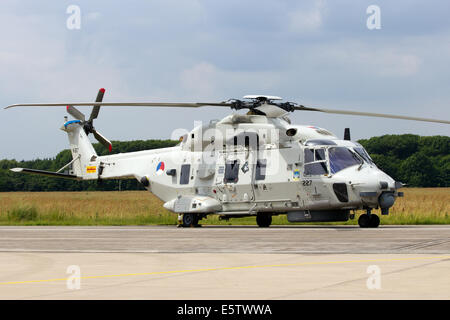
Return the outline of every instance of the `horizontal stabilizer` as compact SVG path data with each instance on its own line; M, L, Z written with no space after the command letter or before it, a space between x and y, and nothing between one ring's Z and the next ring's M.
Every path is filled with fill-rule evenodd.
M34 169L22 168L12 168L11 171L19 173L26 173L40 175L52 177L64 178L69 179L73 179L77 180L79 179L77 176L69 174L63 173L59 173L48 171Z

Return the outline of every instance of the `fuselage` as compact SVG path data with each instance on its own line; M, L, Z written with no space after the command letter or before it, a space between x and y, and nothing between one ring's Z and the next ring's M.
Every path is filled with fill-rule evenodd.
M325 129L312 126L291 125L287 118L272 118L256 115L231 115L221 120L197 127L183 137L181 142L175 147L105 156L94 157L85 166L97 169L89 174L84 168L84 179L137 178L151 192L165 202L165 207L177 213L191 212L205 214L213 213L234 216L252 215L261 212L274 214L287 213L292 220L315 211L327 212L331 214L353 210L393 206L391 202L397 195L398 184L375 165L362 146L355 142L340 139Z

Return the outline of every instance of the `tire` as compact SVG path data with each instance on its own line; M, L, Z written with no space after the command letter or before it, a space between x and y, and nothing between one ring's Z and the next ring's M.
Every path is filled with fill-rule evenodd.
M182 226L185 227L189 227L198 225L198 223L199 219L197 215L192 213L185 213L184 215L183 213Z
M359 216L358 223L361 228L368 228L370 225L370 219L368 215L367 214L363 214Z
M371 214L369 223L369 227L373 228L377 228L378 227L380 223L380 219L378 215L374 214Z
M259 227L268 227L271 225L272 221L272 215L270 214L258 214L256 218L256 221Z

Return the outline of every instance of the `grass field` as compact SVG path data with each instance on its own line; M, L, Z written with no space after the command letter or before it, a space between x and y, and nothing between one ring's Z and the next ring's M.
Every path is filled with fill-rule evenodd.
M173 225L177 224L177 215L166 210L162 206L162 202L148 192L142 191L129 191L125 192L22 192L0 193L0 225L146 225L150 224ZM406 188L402 190L405 194L405 198L398 198L389 216L381 216L381 224L445 224L450 223L450 188ZM238 219L232 219L228 221L220 221L217 216L211 216L202 220L200 224L256 224L254 217ZM285 215L273 217L273 224L289 224ZM332 223L335 224L357 224L357 219L342 223Z

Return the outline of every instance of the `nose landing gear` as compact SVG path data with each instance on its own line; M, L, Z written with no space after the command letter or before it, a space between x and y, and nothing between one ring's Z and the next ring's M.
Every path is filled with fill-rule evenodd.
M197 227L200 218L197 214L191 213L184 213L182 217L182 227Z
M372 214L370 209L368 209L366 214L361 214L358 220L358 223L361 228L376 228L379 226L380 222L380 218L376 214Z

